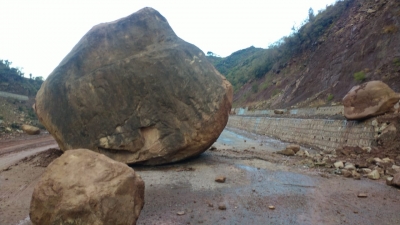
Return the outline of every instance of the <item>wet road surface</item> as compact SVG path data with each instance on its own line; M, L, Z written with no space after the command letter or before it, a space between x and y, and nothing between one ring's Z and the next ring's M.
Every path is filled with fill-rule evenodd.
M197 158L174 164L154 167L137 166L133 167L141 176L145 183L145 205L136 224L299 224L400 224L400 190L385 185L383 181L372 181L365 178L361 180L355 180L334 175L323 176L315 169L292 167L285 163L288 158L271 152L282 149L288 144L276 140L239 131L225 130L214 145L217 149L212 151L208 150ZM12 181L14 185L23 189L7 197L7 201L0 204L2 209L0 221L16 221L8 224L31 224L27 218L29 210L29 201L34 185L44 168L21 164L0 174L0 185ZM216 177L221 175L226 177L226 183L218 183L214 181ZM356 197L360 193L367 193L367 198ZM18 205L11 209L7 208L7 204ZM225 206L225 210L218 209L221 204ZM12 177L5 179L13 173L16 181ZM269 209L272 205L276 209Z
M397 189L387 186L382 182L367 180L354 180L335 175L323 177L312 171L294 169L280 164L249 157L241 157L241 153L247 149L261 153L269 154L273 151L282 149L286 144L275 140L249 134L245 135L239 135L229 130L225 130L215 145L218 149L214 151L208 151L197 158L176 164L156 167L133 167L141 175L146 184L145 205L137 224L400 224L400 193ZM213 180L221 174L227 178L225 183L218 183ZM360 193L366 193L368 197L363 199L356 196ZM225 204L226 210L218 209L219 204ZM235 153L223 150L233 148ZM273 210L268 207L275 206Z

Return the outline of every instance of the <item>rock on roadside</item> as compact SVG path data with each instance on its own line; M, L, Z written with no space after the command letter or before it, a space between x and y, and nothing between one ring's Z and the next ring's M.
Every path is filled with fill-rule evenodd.
M226 125L231 108L233 93L231 84L208 61L203 52L195 46L180 39L174 32L164 17L157 11L151 8L144 8L135 13L119 20L94 26L76 45L44 82L36 97L35 110L41 122L54 137L63 151L79 148L85 148L102 153L115 160L131 164L136 163L154 165L174 162L198 155L206 150L215 142Z
M29 135L36 135L40 134L40 129L34 126L29 125L25 124L23 125L22 125L21 129L26 133Z
M92 151L83 149L69 150L51 163L48 167L36 186L33 193L30 208L30 217L32 222L37 225L60 224L135 224L138 217L144 204L144 183L139 175L132 169L125 164L115 161L101 154L96 153Z
M219 183L225 183L226 179L226 177L224 176L219 176L215 178L215 181Z
M291 149L287 149L286 147L286 149L278 151L275 152L278 154L279 154L287 156L294 156L295 154L295 152Z
M375 170L371 171L371 172L367 174L367 176L369 179L376 180L380 179L380 175L378 171L379 170Z
M400 188L400 172L398 173L397 173L394 175L392 180L391 181L390 185Z
M400 100L400 94L396 93L387 85L381 81L370 81L357 86L353 87L343 99L344 111L344 116L348 119L355 119L353 120L363 119L383 114L391 110L396 103Z
M286 149L291 149L296 153L300 150L300 146L296 144L291 144L287 146L286 145Z

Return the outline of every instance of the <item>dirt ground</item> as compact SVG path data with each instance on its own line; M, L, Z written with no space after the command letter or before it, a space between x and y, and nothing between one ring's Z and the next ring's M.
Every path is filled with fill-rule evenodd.
M296 156L288 157L272 153L277 150L281 150L287 144L276 140L239 131L225 130L215 144L213 149L207 151L199 157L174 164L154 167L133 166L145 182L145 204L137 224L400 224L400 190L385 184L384 180L373 181L363 177L357 180L336 175L329 170L317 168L310 168L300 163L304 159ZM35 138L29 137L6 143L0 141L0 221L2 225L31 224L28 217L31 194L36 183L48 164L62 153L54 147L54 141L42 144L52 137L44 135ZM11 154L16 161L10 166L1 160ZM226 182L221 184L214 181L217 176L226 176ZM10 146L19 146L17 151L10 151ZM32 156L14 156L23 152ZM361 193L365 193L367 197L357 197ZM301 147L312 153L317 151ZM7 147L8 153L1 153ZM20 147L26 144L26 148Z

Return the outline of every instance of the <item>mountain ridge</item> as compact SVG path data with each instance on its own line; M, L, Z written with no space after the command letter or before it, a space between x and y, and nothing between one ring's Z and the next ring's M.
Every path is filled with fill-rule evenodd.
M294 46L293 51L286 54L278 53L285 51L283 47L270 46L269 49L258 49L251 47L234 53L226 58L214 59L210 60L221 73L235 86L234 101L234 107L248 107L258 109L298 107L310 107L339 104L346 93L354 86L366 81L375 80L381 80L386 83L396 92L400 92L400 37L399 33L400 21L400 2L393 0L344 0L336 3L317 15L289 36L281 39L281 45L286 43L286 51L291 51L290 44ZM248 69L249 59L258 57L259 62L265 61L259 67ZM228 65L229 60L238 63L229 69L221 70L221 65ZM260 75L253 72L258 70L262 72L266 67L268 71ZM323 28L312 28L316 24L326 24ZM244 52L252 52L241 58L237 56ZM263 55L264 60L260 59L261 52L268 53ZM314 38L307 37L308 34L313 34ZM235 71L239 71L243 76L238 75Z

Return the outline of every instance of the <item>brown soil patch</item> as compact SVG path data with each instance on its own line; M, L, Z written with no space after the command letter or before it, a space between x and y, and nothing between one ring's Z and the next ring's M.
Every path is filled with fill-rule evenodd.
M50 149L43 152L27 157L15 164L7 168L0 172L0 224L18 224L18 222L24 220L29 214L29 208L31 197L34 187L38 181L38 179L42 174L49 163L62 154L61 150L55 149Z

